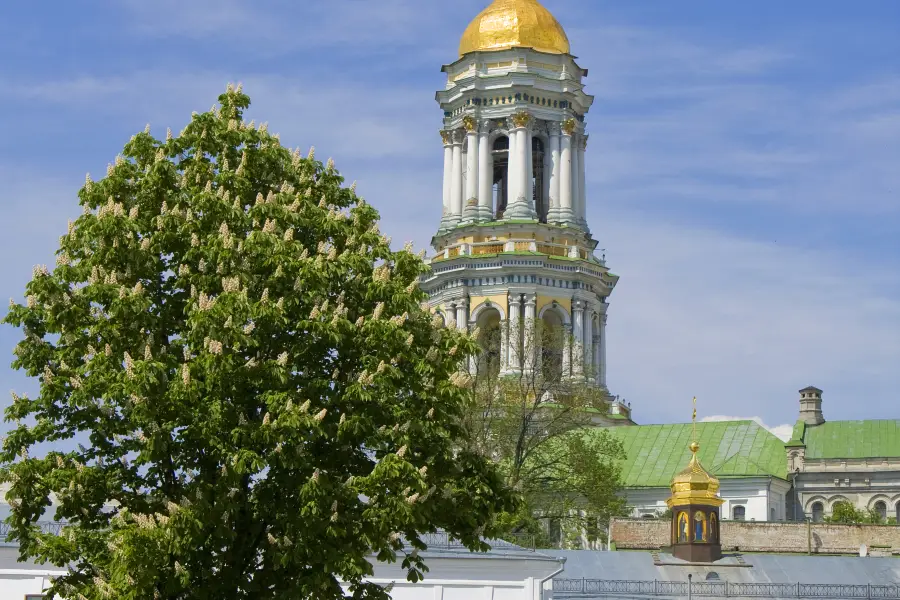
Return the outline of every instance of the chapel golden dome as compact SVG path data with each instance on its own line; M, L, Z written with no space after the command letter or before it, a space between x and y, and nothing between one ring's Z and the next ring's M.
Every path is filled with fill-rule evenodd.
M538 51L555 54L570 54L570 45L566 33L553 15L536 0L495 0L472 21L462 36L459 51L460 56L476 51L495 51L518 47L531 48Z
M691 443L689 447L692 453L691 460L686 468L674 476L671 485L672 496L667 500L669 507L689 504L709 504L720 505L724 502L717 496L721 485L719 479L709 473L702 465L697 456L700 446L696 441Z

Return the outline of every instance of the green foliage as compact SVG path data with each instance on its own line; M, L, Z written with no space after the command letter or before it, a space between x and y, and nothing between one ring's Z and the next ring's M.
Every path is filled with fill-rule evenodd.
M502 523L513 536L524 533L535 536L538 546L547 547L562 544L569 547L582 547L585 539L589 544L604 541L606 526L612 517L627 513L622 491L620 460L626 458L621 443L606 430L592 428L592 418L609 410L606 395L594 386L561 378L561 355L567 345L561 331L537 321L527 327L523 349L535 348L535 355L540 354L540 368L532 368L538 358L526 357L523 373L502 377L498 363L499 329L478 332L483 354L474 362L476 374L467 422L472 450L498 461L508 486L522 494L525 503L517 512L504 515Z
M824 520L830 523L849 524L896 525L896 518L883 518L879 512L873 509L858 509L848 502L841 501L834 504L831 515Z
M333 167L285 149L265 127L241 121L250 98L230 87L210 113L197 114L179 136L156 140L146 131L133 137L102 181L88 181L79 194L84 213L61 239L55 270L37 266L23 306L13 302L5 322L24 329L13 366L42 381L38 398L15 396L6 418L15 424L2 448L3 478L10 482L11 536L19 542L21 557L71 568L47 595L86 599L344 598L339 581L346 582L353 598L388 598L386 590L361 580L373 571L366 557L401 561L414 582L428 569L415 549L424 549L420 534L443 528L473 549L485 549L478 536L495 534L494 513L516 511L516 503L489 460L459 447L467 378L458 373L458 361L476 351L476 342L433 321L416 283L425 266L409 249L394 253L377 228L378 213L355 194ZM42 534L35 523L49 518L68 522L61 536ZM37 444L66 449L88 439L87 445L35 457Z

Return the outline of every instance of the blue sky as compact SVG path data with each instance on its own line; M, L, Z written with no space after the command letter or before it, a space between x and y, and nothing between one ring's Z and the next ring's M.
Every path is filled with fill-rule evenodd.
M700 398L700 414L759 418L773 427L796 420L799 388L812 384L824 388L827 419L900 418L897 391L900 387L900 1L758 0L751 2L632 0L543 0L567 30L596 102L588 118L588 217L612 268L623 277L610 303L609 374L611 390L632 403L639 423L689 419L691 396ZM228 81L241 81L255 102L248 117L267 122L288 146L316 146L318 157L333 156L349 181L358 180L360 193L381 210L385 229L398 246L408 239L426 247L440 219L442 151L437 131L442 121L433 93L444 85L440 66L455 59L460 34L488 0L333 0L327 3L280 0L88 0L80 2L5 2L0 11L0 73L5 83L0 104L0 296L20 297L34 264L48 263L69 217L79 214L75 194L87 171L100 176L131 135L150 123L158 135L183 128L193 110L207 110ZM35 385L7 368L19 331L0 329L0 389L34 390Z

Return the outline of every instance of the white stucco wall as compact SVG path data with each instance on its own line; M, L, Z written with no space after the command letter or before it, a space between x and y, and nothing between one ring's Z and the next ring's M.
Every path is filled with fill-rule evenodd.
M786 519L786 500L790 487L789 483L776 478L762 477L722 479L719 496L725 501L721 509L721 514L726 520L734 519L735 507L742 506L745 511L745 521L753 520L761 522L773 520L778 521ZM631 516L640 518L646 515L661 514L667 510L666 501L671 495L670 488L643 488L626 490L627 505L633 509Z

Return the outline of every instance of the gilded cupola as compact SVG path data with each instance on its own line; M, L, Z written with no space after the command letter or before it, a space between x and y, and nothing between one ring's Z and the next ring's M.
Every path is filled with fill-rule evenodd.
M472 21L463 34L459 50L460 57L474 51L496 51L517 47L530 48L537 51L555 54L570 54L569 40L563 28L553 15L536 0L495 0Z
M712 504L721 505L723 501L717 497L721 485L718 479L707 471L702 465L697 455L701 446L695 440L689 447L692 455L688 466L674 477L671 483L671 489L672 495L667 502L670 507L691 504Z

